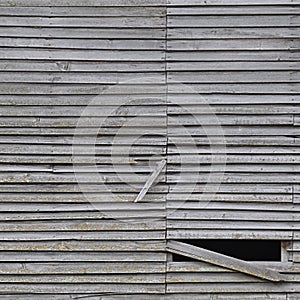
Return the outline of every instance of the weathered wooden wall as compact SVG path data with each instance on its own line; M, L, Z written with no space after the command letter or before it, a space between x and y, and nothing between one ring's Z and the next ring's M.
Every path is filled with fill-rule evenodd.
M0 287L1 299L121 299L263 299L290 300L300 299L300 251L299 126L300 122L299 69L300 64L299 47L300 2L293 0L64 0L0 0L0 161L1 165L0 184ZM291 241L288 261L273 263L258 263L288 274L286 283L273 283L203 262L167 262L166 241L170 239L201 239L205 238L275 239ZM103 93L103 106L96 108L96 115L86 115L81 120L85 128L80 158L72 156L73 137L78 120L85 108L97 95ZM152 163L167 158L167 165L158 184L149 191L142 203L131 203L151 173ZM200 118L205 129L220 125L225 136L226 148L220 146L212 172L210 146L207 134L194 119ZM102 127L96 140L96 162L102 176L100 181L90 170L91 154L89 146L91 132L112 108L116 114ZM226 165L223 181L216 195L218 175L210 182L211 192L203 193L209 173L222 174L225 153ZM138 117L118 139L114 140L116 133L133 117ZM123 152L136 136L137 140L131 148L130 158ZM116 161L113 167L109 159L112 143ZM120 109L124 99L133 100ZM220 124L216 124L211 112L218 117ZM184 199L197 185L189 200ZM78 185L76 175L85 180ZM192 86L193 90L187 92L185 85Z

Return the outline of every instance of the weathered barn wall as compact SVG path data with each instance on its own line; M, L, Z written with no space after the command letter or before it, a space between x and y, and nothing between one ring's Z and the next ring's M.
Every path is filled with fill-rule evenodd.
M0 106L0 160L1 164L0 185L0 287L1 299L129 299L277 299L300 299L300 248L299 146L300 103L299 88L299 2L291 0L109 0L40 1L36 0L0 0ZM172 262L165 249L167 239L254 239L291 240L287 261L258 263L287 274L287 283L274 283L204 262ZM150 189L141 203L132 203L150 174L154 162L167 158L167 166L159 179L160 183ZM111 109L115 114L101 127L96 143L96 161L102 178L95 177L90 168L93 155L90 145L94 130ZM221 128L213 138L216 144L226 142L226 149L221 145L216 148L215 162L211 172L211 151L207 132L199 127L199 118L204 128ZM74 135L81 113L82 137L77 139L80 154L74 158ZM218 186L220 177L215 175L209 183L210 191L203 194L209 174L223 174L225 154L226 164L222 185ZM85 113L85 109L100 93L102 105ZM129 156L123 150L136 138ZM114 165L110 160L111 144L114 150ZM128 127L124 133L118 131L125 123ZM137 117L133 123L126 124L133 117ZM82 181L78 186L78 175Z

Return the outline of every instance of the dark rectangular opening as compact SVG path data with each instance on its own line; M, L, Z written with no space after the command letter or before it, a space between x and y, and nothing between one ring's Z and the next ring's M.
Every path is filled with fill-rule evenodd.
M181 242L192 245L209 250L222 254L243 260L248 261L281 261L281 241L273 240L230 240L220 239L216 240L212 239L207 239L205 240L180 240ZM195 261L192 259L181 255L173 254L173 261L177 262L184 261Z

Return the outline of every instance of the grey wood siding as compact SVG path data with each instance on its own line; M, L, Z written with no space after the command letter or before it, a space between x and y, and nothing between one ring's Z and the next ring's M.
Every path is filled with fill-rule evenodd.
M177 95L169 95L170 100L175 99L188 106L193 115L199 115L205 127L216 125L205 105L199 105L199 98L204 99L216 114L224 133L226 149L220 149L213 165L213 173L225 171L221 186L216 185L217 194L203 193L211 167L211 151L207 132L199 129L194 118L178 107L170 105L168 115L174 118L167 130L181 147L170 145L168 149L168 181L172 187L181 181L181 188L168 196L168 205L167 238L172 239L271 239L295 241L288 248L288 261L279 263L257 263L261 266L266 265L287 275L286 283L274 283L202 262L168 262L167 293L180 293L184 299L212 299L299 299L300 295L293 292L298 291L298 251L299 209L297 201L297 184L299 180L299 158L297 117L299 106L299 23L299 7L295 1L185 1L169 0L168 5L167 77L170 91L174 91ZM181 93L180 83L189 84L197 93ZM182 202L185 195L196 184L195 191L188 200ZM223 170L222 161L226 152L226 166ZM181 202L176 211L171 210ZM184 123L187 130L180 130Z
M296 0L6 0L0 0L0 230L0 298L22 300L107 299L157 300L255 299L300 300L300 247L299 128L300 124L299 51L300 3ZM172 262L166 250L166 240L207 239L265 239L290 241L287 261L254 263L286 274L286 282L275 283L204 262ZM165 158L167 163L156 185L152 187L140 203L132 203L153 170L153 165ZM86 109L100 93L103 101L82 117ZM99 129L94 152L90 141L100 121L106 124ZM74 136L77 132L79 119L81 136L75 145L80 154L74 159ZM95 159L101 178L94 174L90 163ZM216 151L212 165L211 140ZM113 146L114 161L109 160ZM124 125L128 126L125 132L120 131ZM130 145L130 157L125 151Z
M43 299L62 299L82 294L164 294L166 272L164 195L167 190L165 184L156 186L145 197L145 202L138 205L131 203L149 175L151 168L145 163L157 156L164 156L166 149L166 106L160 92L164 92L165 74L165 58L166 8L161 1L114 1L0 1L1 50L0 95L1 110L0 123L1 198L0 211L1 218L0 227L0 286L1 298L23 299L36 297L28 294L52 294L36 296ZM94 108L94 115L91 110L81 118L84 135L75 146L81 147L75 161L73 156L74 134L80 116L97 95L105 91L103 105ZM90 168L91 140L88 136L100 122L105 120L111 110L115 112L99 130L99 135L96 141L96 161L101 173L101 180L95 177ZM144 118L129 126L127 134L120 133L115 143L114 136L126 121L135 115ZM142 137L131 147L130 160L124 153L124 148L135 136L139 137L141 131L149 134ZM112 167L109 158L112 142L114 146L115 163ZM126 82L117 90L110 87L121 82ZM78 175L85 180L78 185ZM135 188L129 186L126 182L134 184ZM159 180L166 181L163 174ZM144 78L151 77L150 83ZM118 175L118 171L122 173L122 179ZM147 96L148 102L142 101ZM128 97L128 103L123 103ZM23 294L15 296L8 294Z

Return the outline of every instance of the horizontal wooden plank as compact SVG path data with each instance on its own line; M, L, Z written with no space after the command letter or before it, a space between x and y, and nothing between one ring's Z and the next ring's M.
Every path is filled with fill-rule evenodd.
M12 6L29 7L33 6L42 7L60 7L69 6L82 7L89 6L93 7L97 6L101 7L102 6L156 6L164 6L165 2L162 0L135 0L133 3L132 0L115 0L111 1L105 0L89 0L85 1L79 0L65 0L58 2L54 0L12 0L14 1L6 0L1 0L0 6Z
M284 211L289 213L293 211L296 212L296 211L300 211L300 206L298 205L282 204L279 206L276 204L264 204L252 203L254 204L246 203L224 203L214 202L210 202L201 209L203 210L214 210L219 209L225 212L225 211L244 210L252 210L261 212L265 211L269 211L269 210L273 212L278 211ZM186 202L185 204L181 205L180 209L195 209L195 210L199 209L199 203L195 202ZM169 202L167 206L169 208L175 207L178 205L177 204L173 202Z
M204 146L196 148L195 145L189 144L191 145L175 145L171 144L168 148L168 154L172 155L173 154L186 154L187 156L191 156L195 154L195 162L196 160L197 154L212 154L210 155L219 154L236 154L240 155L245 154L245 155L254 154L291 154L291 155L300 153L297 146L293 147L286 147L276 146L272 147L262 146L229 146L226 148L213 143L213 138L210 147ZM182 160L183 164L186 161ZM172 141L172 139L169 140Z
M168 293L229 293L234 291L237 293L249 293L257 292L265 293L276 292L281 293L283 288L286 292L291 292L295 291L295 284L293 283L278 284L270 283L269 284L265 283L236 283L230 284L226 283L212 284L208 283L198 284L193 283L187 284L189 283L181 284L168 284L167 289Z
M111 17L107 16L95 17L85 17L81 16L80 18L68 16L69 17L37 17L25 16L27 17L20 16L16 17L16 16L5 17L3 16L0 21L0 26L20 26L24 27L28 26L30 27L34 26L39 27L77 27L86 28L84 27L101 28L111 27L118 28L161 28L165 27L165 23L166 19L163 17L155 17L149 16L146 18L137 16L131 17ZM279 21L280 20L285 17L279 17Z
M266 105L269 107L280 104L285 105L300 104L300 99L299 95L269 94L253 94L255 95L247 94L217 94L215 93L204 95L201 92L201 97L197 94L190 91L185 91L172 94L169 92L167 96L167 100L170 107L167 108L171 110L176 108L171 107L178 105L183 106L177 110L181 110L184 109L189 110L190 105L194 105L193 109L197 109L198 104L200 107L204 105L207 109L209 109L208 105L213 105L213 109L217 104L218 105L226 106L228 110L233 109L238 105L237 107L248 105L251 106L262 105ZM12 100L18 99L18 96L13 96ZM196 61L192 63L196 65ZM232 61L229 63L234 64Z
M300 229L300 225L298 226L296 222L277 222L273 221L263 223L256 221L214 221L214 222L202 220L201 221L175 220L168 220L167 225L168 229L187 229L188 231L192 229L198 230L199 229L204 229L202 230L221 228L225 230L249 230L253 229L254 231L259 230L263 231L264 230L268 231L272 230L276 231L277 230L290 230L298 228Z
M181 106L172 106L172 102L168 107L168 114L172 116L173 115L189 115L189 113L192 115L201 115L196 117L202 118L200 116L206 114L211 115L213 114L220 115L218 114L231 115L231 114L236 115L244 114L247 115L242 117L245 117L251 115L274 115L293 114L297 113L300 107L293 104L284 105L272 104L242 104L237 104L233 106L229 104L224 103L223 105L217 104L205 104L206 100L207 99L203 99L203 103L195 104L184 104ZM194 98L190 97L190 98L193 103L193 99ZM266 136L265 139L269 139ZM169 101L171 102L172 97Z
M74 60L97 61L164 61L164 52L160 50L116 50L75 50L73 49L68 51L57 49L48 50L46 49L42 49L14 48L7 48L0 50L0 59L15 59L38 60Z
M106 283L102 284L97 283L83 284L73 283L71 284L67 283L58 285L56 284L37 284L33 285L27 284L8 284L2 283L4 284L0 284L0 290L4 293L16 293L14 294L23 293L36 293L34 294L55 293L67 294L74 293L106 293L104 294L111 293L117 294L122 293L126 294L137 293L153 293L155 294L164 293L165 289L165 284L116 284L110 284Z
M261 173L257 174L249 173L227 173L223 174L213 173L216 175L215 178L213 176L209 177L210 173L203 173L199 174L195 173L169 174L167 177L167 181L170 183L204 183L206 182L217 183L221 181L223 183L288 183L299 182L300 176L294 175L295 174L283 173L278 174L276 173ZM34 183L34 176L27 176L29 181L31 177ZM17 176L15 176L16 183L18 181ZM9 181L5 179L1 182L6 182ZM11 182L15 182L14 181L13 176ZM51 181L51 176L48 180ZM90 181L93 181L92 177ZM89 182L88 178L86 182ZM113 177L111 180L114 181ZM22 182L22 179L19 180ZM130 182L130 179L127 180Z
M226 211L225 212L220 210L199 212L199 210L178 210L171 212L168 216L169 219L176 219L183 220L181 219L200 220L207 220L211 219L218 220L227 220L231 221L234 220L261 221L267 222L268 221L299 221L299 217L295 213L291 212L286 212L266 211L268 212L251 211L251 215L249 210L239 211L238 210ZM223 231L219 230L220 234ZM215 229L215 235L217 232Z
M184 1L178 0L168 0L167 4L169 5L167 6L198 6L196 5L203 6L207 6L211 5L216 6L225 6L230 5L228 6L237 5L243 6L254 5L262 5L263 7L267 5L290 5L292 1L288 0L182 0Z
M112 7L102 6L87 6L88 4L84 6L69 6L71 5L63 6L36 6L32 7L20 6L10 6L1 8L1 16L46 16L50 17L57 16L61 17L70 16L82 17L83 16L94 16L92 17L101 16L133 16L161 16L165 15L165 7L149 7L119 6ZM281 13L287 12L287 13L291 10L285 9L280 9ZM274 12L278 11L274 6ZM53 4L58 4L57 2L53 2ZM73 5L73 2L68 3ZM130 4L129 0L127 5ZM38 4L42 2L37 2ZM148 4L144 2L146 5Z
M123 39L119 40L89 39L81 40L83 39L77 39L41 38L19 38L16 37L12 38L0 38L1 47L14 47L18 48L22 47L35 48L60 49L100 49L123 50L127 49L136 50L157 50L164 49L165 45L164 41L156 40L139 40Z
M190 51L192 50L203 51L212 50L210 51L219 50L286 50L297 49L300 44L292 39L255 39L216 39L208 40L204 39L198 40L172 40L168 41L167 46L168 50L174 51L178 51L186 50Z
M1 218L5 221L20 221L49 220L68 220L72 219L82 220L86 219L87 220L91 219L95 220L108 219L117 219L125 222L129 222L150 223L158 219L163 219L166 215L165 211L161 210L151 210L147 211L135 210L117 210L115 211L108 211L104 213L94 212L60 212L58 211L54 213L52 212L34 212L36 213L28 212L16 213L12 212L8 213L2 213ZM160 235L162 233L156 233ZM35 190L38 192L38 189Z
M270 194L266 193L262 194L256 193L251 194L250 192L247 194L242 194L237 191L233 191L227 194L222 193L214 194L204 194L202 193L189 195L188 199L183 195L179 193L175 193L169 194L167 196L168 201L184 201L192 201L205 202L210 201L231 202L243 202L248 203L246 202L254 203L258 202L263 203L293 203L293 195L288 193L282 194ZM7 199L7 196L3 196L4 199Z
M206 132L198 126L190 127L183 128L182 126L173 126L168 129L169 134L171 137L175 136L194 135L203 136L207 136L207 132L213 132L218 136L228 135L253 136L263 136L267 135L271 136L278 135L282 135L286 134L288 136L292 136L297 135L297 131L298 129L291 126L277 126L222 126L222 128L205 126Z
M199 115L193 114L189 114L187 111L185 115L174 115L169 118L168 125L171 126L181 126L200 125L204 126L211 125L269 125L293 125L293 115L245 115L238 116L234 115L221 115L215 116L213 112L208 112L207 116L206 114Z
M192 72L187 71L183 72L168 72L168 81L171 83L175 83L179 82L186 83L205 83L209 82L214 83L244 83L242 82L251 83L259 82L262 83L268 83L272 82L276 83L279 82L298 82L298 78L299 74L297 71L291 72L285 71L287 72L276 71L272 72L272 77L270 77L270 72L260 71L253 71L249 72L245 71L233 72L204 72ZM0 77L1 79L1 72Z
M163 62L133 62L135 63L127 62L108 62L110 63L101 62L61 61L54 62L50 61L37 61L15 60L0 60L0 71L21 71L58 72L87 72L91 73L96 72L140 72L157 72L164 71L165 67ZM66 105L66 103L64 102L56 105ZM145 40L141 41L144 45ZM49 101L52 100L48 97ZM76 105L75 101L73 105Z
M79 192L69 193L27 193L19 193L15 194L7 193L1 193L1 202L26 202L33 203L31 202L48 203L85 203L89 202L92 203L107 202L109 198L109 200L113 202L115 201L122 202L133 202L136 196L137 192L134 191L125 193L120 192L114 195L108 192L103 191L99 193L86 193L86 197ZM165 201L166 196L164 191L160 193L152 193L151 192L145 195L144 202L161 202ZM283 202L291 202L289 199L290 195L282 196L270 195L265 197L261 196L257 196L257 199L268 199L273 197L274 201ZM251 196L245 197L241 196L241 199L244 198L252 200Z
M72 149L72 145L68 146L60 145L28 145L24 144L19 146L15 145L4 144L0 144L0 148L3 154L42 154L49 155L67 154L76 156L77 155L102 155L111 156L111 154L127 156L124 153L124 146L119 145L105 146L101 145L97 146L89 145L77 145L75 141L74 145L74 149ZM133 155L141 154L142 155L148 155L159 154L163 155L165 152L164 146L157 146L147 145L145 146L136 146L131 148L130 154ZM113 159L106 158L108 159L107 163ZM75 163L77 158L74 158ZM289 151L286 152L290 153Z
M45 27L44 28L26 27L1 27L0 37L24 37L39 38L83 38L88 39L92 38L99 39L149 39L165 40L165 36L166 28L158 28L154 30L151 28L139 28L138 30L135 28L117 28L119 29L111 28L74 28L70 27L66 28L59 28L53 27L49 28ZM80 7L80 11L81 9L84 7Z
M165 231L159 231L133 231L117 231L113 232L107 231L84 232L84 233L68 231L62 232L13 232L2 232L0 235L0 241L39 241L72 240L114 240L118 241L127 240L163 240L165 236ZM82 252L82 255L78 252L73 251L69 253L65 252L58 253L57 256L53 251L45 252L43 251L39 253L15 252L14 254L11 252L1 252L0 260L5 261L21 261L25 260L34 261L48 261L52 259L54 261L63 261L67 260L76 261L110 261L108 260L117 261L121 260L130 261L138 260L159 261L164 260L164 254L140 252L137 252L137 257L136 259L133 252L130 256L125 252L119 255L115 252L113 256L110 252L103 252L103 254L98 252L93 252L89 253L85 251ZM148 257L143 260L143 256Z
M157 87L157 94L153 91L148 90L149 86L148 86L144 86L145 94L142 93L138 94L128 94L124 91L120 91L120 95L110 95L104 94L104 91L100 92L101 96L95 100L94 95L74 95L76 94L62 95L49 94L41 95L24 95L20 94L14 95L10 93L7 95L0 94L0 105L7 106L19 105L26 106L56 106L58 110L60 106L79 106L86 107L88 102L92 107L92 102L99 105L101 104L102 109L105 111L105 107L108 106L136 106L145 105L146 101L159 110L159 106L166 106L166 95ZM134 87L131 87L132 92L134 92ZM111 90L113 94L115 90ZM121 93L124 96L120 96Z
M225 168L223 165L206 166L204 165L174 165L168 166L168 172L194 173L211 172L211 173L216 172L221 172L223 171L227 173L239 173L243 172L250 173L279 173L300 172L300 165L282 165L276 164L278 165L266 164L250 164L252 165L244 164L237 164L231 165L227 164ZM197 177L197 174L194 175Z
M191 50L189 51L169 51L167 54L167 61L171 62L174 61L213 61L217 62L222 61L264 61L262 62L271 61L279 61L277 60L286 61L297 61L297 56L295 52L291 52L284 50L276 50L278 51L271 50L267 51L259 50L244 50L240 51L238 50L224 51L220 50L216 51L201 51ZM13 56L14 52L10 51L12 52L8 58L17 58L17 53ZM64 59L59 57L58 57L55 59ZM0 57L6 58L1 55L0 51ZM30 54L26 55L29 59ZM22 56L18 56L18 58L22 58ZM41 55L37 56L40 57Z
M232 5L228 6L224 5L222 6L223 2L221 5L214 6L204 5L191 7L187 6L175 7L172 6L168 7L167 14L170 15L195 15L199 16L206 15L264 15L266 14L271 15L300 14L299 9L294 6L286 6L272 5L274 6L268 4L266 7L257 5L252 5L252 1L249 1L248 6L240 5L243 4L241 1L236 5Z
M172 15L168 17L168 27L207 27L214 27L212 28L221 27L278 27L287 26L288 23L290 27L298 25L300 20L297 15L293 16L293 25L290 24L290 16L284 15L275 16L266 14L265 16L256 16L246 15L240 16L238 15L233 18L229 16L202 16L199 18L196 16L174 16Z
M14 262L0 263L0 274L4 275L13 274L17 275L28 274L35 275L58 274L113 274L136 273L142 274L147 273L164 273L165 267L165 262L151 262L147 263L143 262L99 262L96 261L92 262L62 262L58 263L48 262L36 262L32 263L28 262L26 264Z
M0 80L3 82L13 83L14 82L30 83L34 82L39 83L68 83L72 84L77 83L111 84L115 83L116 84L120 81L129 81L133 79L138 77L145 78L145 80L140 80L140 83L146 84L150 82L157 83L164 83L165 77L163 73L151 73L150 78L147 74L149 73L90 73L86 72L76 73L52 73L30 72L30 76L27 72L0 72Z
M79 284L94 284L101 283L108 284L112 283L129 284L153 284L158 283L163 284L165 280L164 274L132 274L124 275L126 274L118 275L107 275L109 274L101 275L87 275L89 274L81 275L55 275L43 275L45 276L35 275L17 276L13 275L9 276L9 275L0 276L0 283L14 283L18 284L21 283L34 285L35 284L47 283L48 284L63 284L67 283L70 284L74 283Z
M55 231L72 231L76 232L85 231L114 231L145 230L161 230L165 228L165 224L163 220L158 220L154 221L144 222L136 220L135 222L124 222L116 220L89 220L85 221L79 220L70 220L58 221L54 220L50 221L40 221L33 221L19 222L0 222L1 231L6 232L14 231L23 232L25 231L30 232L32 231L37 232L48 231L46 232ZM142 247L148 248L143 241L139 243L135 243L135 245L129 245L129 247L144 248ZM149 242L149 249L158 247L153 245ZM106 244L102 245L99 241L98 246L104 249ZM111 247L116 249L117 244L112 243ZM70 242L70 248L75 250L76 246L72 247ZM62 249L63 248L67 250L69 248L62 245ZM126 242L124 244L124 249L127 249ZM93 246L95 247L98 245L94 242ZM123 245L119 245L120 249ZM110 247L108 242L108 248ZM42 246L40 250L43 250ZM79 247L81 245L77 245Z
M187 62L167 62L167 69L170 71L215 71L249 71L247 70L256 71L263 71L267 70L270 71L287 70L291 71L300 69L300 64L297 62L282 61L276 62L260 62L252 61L246 62L233 61L215 62L203 61L191 62L185 61ZM14 63L5 63L5 67L6 65L9 67ZM0 64L1 67L1 61Z
M103 117L111 119L116 120L120 117L127 117L146 116L153 117L158 116L165 117L166 112L166 108L162 103L160 106L156 105L151 106L149 103L151 103L151 99L148 99L149 104L139 105L134 106L132 105L126 105L126 103L121 106L101 106L101 102L99 105L92 105L87 108L86 106L54 106L54 105L42 107L28 106L2 106L1 109L0 116L6 117L13 116L17 116L56 117L60 116L61 118L68 117L94 117Z
M99 205L94 205L90 203L84 204L56 204L38 203L34 204L28 203L15 203L11 204L7 203L0 203L0 211L5 212L35 212L42 212L53 211L62 212L66 211L71 212L94 212L98 212L100 217L105 211L118 210L146 211L159 210L165 210L165 203L141 203L141 205L136 205L136 203L114 202L109 201L105 203L99 203Z
M192 274L187 274L168 273L167 276L167 283L178 283L176 284L185 283L225 283L223 282L231 283L246 282L244 283L255 282L265 282L261 279L255 278L251 276L247 276L243 274L242 275L238 273L228 273L224 274L216 273L210 273L200 274L202 273L196 274L198 273ZM0 276L0 280L1 282L1 278Z
M193 163L219 163L223 164L227 163L231 164L232 163L250 163L259 164L257 163L264 164L264 163L271 164L278 164L282 163L286 164L293 163L300 163L300 157L293 155L284 155L276 154L278 155L273 155L269 153L266 155L261 154L261 155L253 153L251 155L243 154L233 154L235 155L225 154L223 155L213 154L213 150L212 153L208 155L202 154L194 154L190 155L186 154L174 155L168 155L168 162L170 163L179 164L183 162L192 164Z
M168 28L168 36L169 40L182 39L187 39L185 40L194 39L226 39L245 38L243 39L256 38L264 39L267 38L290 38L297 37L298 28L288 27L242 27L236 28L232 27L224 28L219 27L213 28L192 28L186 27L184 28ZM217 7L212 7L213 10L217 11ZM234 9L235 7L231 5L230 10ZM242 5L240 9L244 9ZM3 34L5 34L5 30Z
M126 102L126 95L143 95L142 104L150 94L160 94L160 98L166 93L166 85L151 83L151 75L149 84L138 84L138 79L134 82L121 82L116 86L106 85L84 84L78 84L74 85L70 84L30 84L20 83L16 84L12 83L0 84L0 94L10 95L33 95L31 94L42 95L68 95L68 97L75 94L78 98L79 95L105 95L103 98L93 100L104 105L112 105L121 102L122 105L127 104L128 98ZM122 97L118 96L119 100L112 103L107 101L106 95L122 95L125 97ZM135 55L132 51L131 54ZM133 98L128 101L133 100Z
M165 242L151 241L122 241L122 244L118 241L75 241L68 240L64 241L24 241L20 242L16 241L4 242L0 242L0 250L3 251L64 251L68 252L77 251L131 251L164 251L165 246Z

